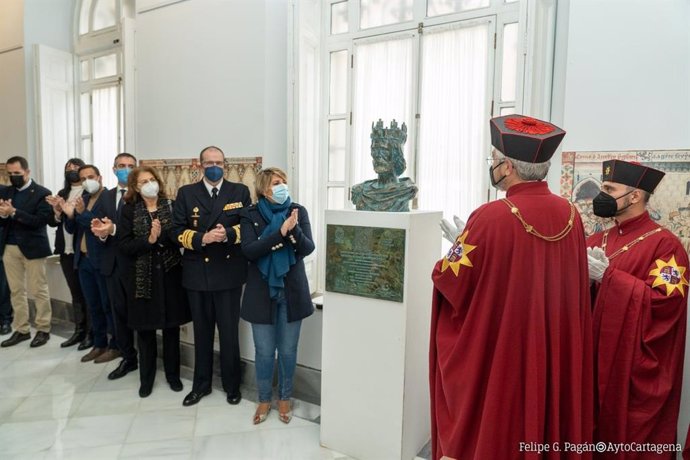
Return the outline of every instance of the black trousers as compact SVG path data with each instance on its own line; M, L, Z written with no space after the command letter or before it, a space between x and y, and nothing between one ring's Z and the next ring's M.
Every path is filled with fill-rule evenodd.
M60 254L60 262L61 268L71 294L72 300L72 304L74 311L75 325L77 329L81 329L85 331L90 331L90 318L88 312L88 308L82 290L77 269L74 268L74 254Z
M128 296L123 282L124 276L118 272L117 267L111 276L106 277L106 284L113 317L114 331L117 343L123 359L133 363L137 361L137 352L134 346L134 335L133 330L128 327L127 300Z
M152 387L155 379L157 364L157 343L156 330L141 330L137 331L138 338L140 381L142 386ZM162 330L163 340L163 361L165 374L168 381L173 380L178 380L180 377L180 327L171 327Z
M239 393L240 379L240 363L238 329L240 307L241 287L229 290L215 291L201 291L187 290L193 323L195 352L195 359L193 391L202 393L211 389L213 370L213 346L216 324L219 332L221 377L223 388L230 396Z

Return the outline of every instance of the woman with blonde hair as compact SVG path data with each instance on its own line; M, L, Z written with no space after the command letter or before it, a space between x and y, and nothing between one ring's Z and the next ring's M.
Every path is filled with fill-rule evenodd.
M172 391L181 391L183 386L180 380L180 326L191 320L187 297L182 287L182 259L179 246L172 235L172 217L173 201L165 197L163 183L157 171L151 167L141 166L129 173L128 188L118 230L120 234L120 248L122 253L130 257L130 270L125 270L131 277L125 282L128 287L128 326L137 331L139 351L140 385L139 394L143 399L151 394L155 378L157 354L156 329L163 329L163 359L166 378Z
M249 262L247 280L242 301L241 317L252 324L255 353L256 376L259 393L259 403L253 419L254 425L265 421L271 408L273 373L276 350L278 358L279 394L278 402L279 420L288 424L292 417L291 399L301 321L313 313L313 309L303 259L315 250L307 210L290 199L285 172L278 168L268 168L259 172L256 179L257 204L244 209L241 214L241 240L242 250Z

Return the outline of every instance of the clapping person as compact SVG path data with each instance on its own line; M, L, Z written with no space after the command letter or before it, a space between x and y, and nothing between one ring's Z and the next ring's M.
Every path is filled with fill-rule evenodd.
M53 208L53 216L49 222L50 226L56 226L55 245L54 254L59 255L61 268L70 291L74 312L75 330L70 338L61 343L61 347L69 347L79 343L78 350L83 350L91 347L93 342L88 319L87 305L83 295L79 279L79 275L74 263L75 251L75 237L64 228L62 205L68 201L72 203L84 193L78 171L85 164L83 160L76 158L72 158L65 163L64 172L65 180L64 187L54 196L49 196L45 199Z
M181 252L172 232L172 216L173 202L165 197L163 181L153 168L143 166L133 170L128 177L128 189L120 220L120 250L130 258L131 266L121 272L126 277L125 284L128 295L128 326L138 332L140 385L139 394L143 399L151 394L155 378L157 353L156 330L163 329L163 361L166 378L172 391L181 391L183 386L180 380L180 325L191 321L187 297L182 286Z
M256 180L256 190L259 197L258 203L243 210L241 214L241 234L242 250L249 261L248 276L242 302L241 317L252 324L255 353L256 375L259 392L259 403L253 419L254 425L263 422L271 409L273 373L276 349L278 353L279 371L279 398L278 402L279 418L283 423L289 423L292 416L291 399L301 321L314 313L303 258L313 252L314 248L309 220L306 209L290 200L286 175L280 168L266 168L259 173Z

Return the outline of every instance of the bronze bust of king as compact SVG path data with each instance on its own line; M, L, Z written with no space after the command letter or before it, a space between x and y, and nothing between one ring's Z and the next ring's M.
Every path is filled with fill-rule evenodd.
M398 212L409 212L409 202L416 196L418 188L409 177L398 177L406 170L406 161L403 154L402 148L407 139L407 128L404 122L400 128L396 121L392 120L388 128L384 127L383 122L380 118L376 124L372 123L371 144L371 153L374 171L378 174L378 179L365 181L352 187L351 200L355 205L357 210Z

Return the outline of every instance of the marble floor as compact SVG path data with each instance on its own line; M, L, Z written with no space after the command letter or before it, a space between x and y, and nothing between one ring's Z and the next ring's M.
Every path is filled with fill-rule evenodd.
M296 416L288 426L278 420L276 411L271 412L267 421L257 426L250 423L256 405L246 397L237 407L228 405L223 392L216 389L196 406L183 407L181 403L192 382L183 378L185 389L178 394L170 390L162 373L158 374L152 395L144 399L138 397L138 373L134 372L117 381L109 381L106 375L116 367L118 361L105 364L81 363L80 358L85 352L59 348L62 337L53 334L45 347L31 349L28 340L13 347L0 349L0 459L132 459L154 458L177 459L345 459L349 457L321 447L319 443L318 407L297 400L295 410Z

